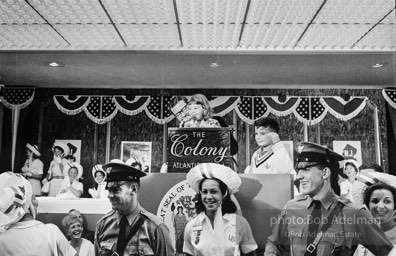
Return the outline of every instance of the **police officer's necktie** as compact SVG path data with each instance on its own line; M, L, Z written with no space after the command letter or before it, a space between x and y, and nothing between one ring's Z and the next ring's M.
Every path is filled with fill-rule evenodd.
M313 204L314 207L312 212L311 214L312 218L310 223L308 229L307 246L311 244L315 239L318 232L319 225L321 222L321 202L318 200L313 200L312 204ZM311 254L312 255L316 255L316 250Z
M128 221L126 217L123 214L119 224L120 228L119 235L118 233L117 247L117 251L118 255L122 256L124 253L124 249L125 251L127 241L126 240L126 233L127 227L129 227Z

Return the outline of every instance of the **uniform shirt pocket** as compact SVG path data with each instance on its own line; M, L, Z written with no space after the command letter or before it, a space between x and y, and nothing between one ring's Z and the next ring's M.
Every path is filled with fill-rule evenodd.
M115 244L113 243L106 242L102 242L100 243L99 254L101 256L111 256L115 252L116 248L113 248Z
M135 246L130 246L129 249L129 255L135 255L133 256L144 255L154 255L154 253L151 247L147 245L140 245L139 247Z

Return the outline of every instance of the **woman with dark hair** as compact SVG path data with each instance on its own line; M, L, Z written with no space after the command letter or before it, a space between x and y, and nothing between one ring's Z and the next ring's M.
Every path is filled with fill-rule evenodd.
M187 175L187 181L191 187L198 193L196 206L197 216L188 223L185 229L183 251L185 255L204 256L210 255L215 256L254 255L256 254L257 245L255 241L249 224L245 218L236 214L237 208L235 204L231 201L230 195L236 193L241 184L241 180L237 173L228 167L223 165L212 163L204 163L198 165L191 169Z
M67 163L67 159L63 158L69 154L69 147L63 142L57 141L52 145L53 156L53 160L51 161L47 176L43 181L43 185L42 192L47 193L49 197L56 197L60 190L64 179L63 170L64 167Z
M98 164L93 167L92 171L92 175L97 185L95 187L88 189L89 194L94 198L103 199L107 199L108 192L105 188L107 183L106 180L107 175L105 171L103 170L102 165Z
M371 173L361 174L353 185L352 192L353 197L356 203L363 203L370 211L372 215L379 223L381 229L393 244L396 245L396 218L395 220L396 207L395 203L396 197L396 176L383 173L373 172ZM356 256L367 255L371 255L366 248L359 246L357 250Z
M44 165L43 162L38 158L42 155L40 153L37 145L27 143L26 146L27 159L22 169L23 176L25 176L28 180L32 186L34 195L38 196L41 195L41 181L43 174Z
M347 178L340 183L341 196L346 198L353 202L353 199L351 193L351 189L353 184L356 180L357 177L359 173L358 165L357 161L356 161L352 159L345 160L343 172L344 176L341 175L341 177L346 177Z

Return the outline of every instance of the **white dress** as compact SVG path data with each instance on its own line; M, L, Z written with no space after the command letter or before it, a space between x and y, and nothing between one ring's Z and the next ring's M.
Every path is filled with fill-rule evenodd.
M245 218L236 214L226 214L222 216L224 230L223 231L225 241L224 242L224 255L220 250L219 245L220 243L216 235L216 232L212 226L210 221L205 212L202 212L186 224L184 235L184 239L183 252L196 256L238 256L242 253L246 254L257 249L257 244L253 236L250 226Z
M27 159L22 169L23 174L24 173L31 173L37 175L43 175L44 164L43 163L40 159L34 159L31 163L29 159ZM33 192L36 195L41 195L41 180L34 178L30 177L26 177L29 181L32 186Z
M69 189L66 188L70 187L70 179L69 177L65 177L64 179L58 194L56 197L58 198L67 199L75 199L77 198L70 189ZM77 190L83 191L83 185L82 183L77 181L78 180L74 180L71 186ZM66 192L61 193L60 191L65 190L63 189L68 189L67 190Z

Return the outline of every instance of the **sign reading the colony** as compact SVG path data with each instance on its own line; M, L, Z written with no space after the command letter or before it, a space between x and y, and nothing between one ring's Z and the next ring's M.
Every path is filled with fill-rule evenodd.
M199 163L208 162L213 162L230 166L232 166L230 151L230 134L232 130L231 128L169 128L168 131L167 152L168 168L168 172L188 172L193 167Z

